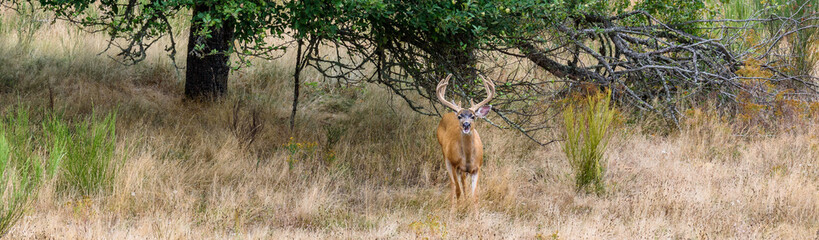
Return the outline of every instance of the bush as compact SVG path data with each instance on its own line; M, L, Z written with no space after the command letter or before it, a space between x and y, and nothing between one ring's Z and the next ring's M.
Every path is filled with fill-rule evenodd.
M605 93L598 93L587 97L579 104L572 104L564 111L565 137L563 144L563 149L573 170L576 186L578 191L594 192L600 194L605 192L605 185L603 179L606 170L603 157L609 138L608 131L615 116L615 111L609 107L611 97L610 90Z

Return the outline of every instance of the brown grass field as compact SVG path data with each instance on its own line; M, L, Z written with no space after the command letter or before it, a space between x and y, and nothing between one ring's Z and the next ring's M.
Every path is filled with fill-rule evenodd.
M478 123L486 150L478 206L463 202L451 206L449 184L434 132L439 118L417 115L377 84L345 89L322 81L307 89L299 109L297 130L291 134L288 127L292 85L290 75L292 57L261 63L233 72L228 99L212 105L182 101L182 85L171 64L158 48L148 60L135 66L119 65L100 52L106 43L103 37L84 34L60 24L42 26L30 42L23 42L7 24L0 33L0 79L13 80L15 85L0 93L0 111L5 112L20 104L31 107L35 123L54 98L54 111L64 111L67 119L82 119L94 112L117 111L117 159L122 159L112 192L93 196L79 196L56 191L54 183L44 182L22 218L5 237L9 239L686 239L819 239L819 127L815 118L790 124L791 128L760 134L738 134L733 122L706 111L694 111L682 129L666 135L653 135L642 122L617 124L608 153L607 193L599 196L575 192L571 171L559 143L540 147L514 132ZM264 127L249 145L232 129L235 111L242 126L255 110ZM306 75L305 81L317 81L317 75Z

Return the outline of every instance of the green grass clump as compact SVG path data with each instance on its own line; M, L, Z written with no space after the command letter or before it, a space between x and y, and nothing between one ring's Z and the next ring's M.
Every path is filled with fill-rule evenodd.
M23 215L25 207L36 194L36 188L42 176L42 165L38 158L34 157L31 130L28 119L28 115L26 109L20 108L15 114L7 119L0 120L0 237L4 236L10 229Z
M610 106L610 92L587 96L581 104L573 104L564 111L565 139L563 143L563 150L568 159L574 174L576 187L579 191L583 190L600 194L605 192L605 184L603 180L605 173L604 154L608 144L609 137L608 133L615 116L615 112Z
M72 136L67 125L57 114L53 114L51 117L43 122L42 126L45 132L45 139L46 143L42 145L47 147L49 152L46 164L46 176L53 179L58 172L61 161L66 157L68 149L68 145L72 140Z
M19 107L0 119L0 237L6 234L13 225L23 216L24 210L30 200L36 197L40 183L47 179L55 179L61 189L71 191L86 196L110 189L114 176L116 164L113 160L116 140L115 127L116 113L109 114L101 120L93 116L88 120L69 126L59 115L53 114L42 121L42 129L31 123L28 110L23 107Z
M74 126L73 131L69 136L65 133L66 129L55 125L53 135L55 140L52 148L62 151L65 155L52 161L58 162L62 169L58 184L59 189L74 191L84 196L96 194L110 189L113 181L116 165L114 161L114 155L116 136L115 126L116 118L116 113L110 113L101 120L92 114L91 120L79 122Z

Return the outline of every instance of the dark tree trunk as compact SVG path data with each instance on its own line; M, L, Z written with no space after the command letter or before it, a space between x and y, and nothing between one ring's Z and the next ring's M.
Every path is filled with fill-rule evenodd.
M294 96L292 106L292 110L290 120L290 124L291 136L295 126L295 117L296 117L300 88L300 74L304 66L303 62L307 63L306 62L306 54L302 52L303 43L303 39L299 39L297 43L298 43L297 50L297 56L296 61L297 61L294 73Z
M226 93L227 87L227 82L230 71L229 60L229 52L233 40L234 28L232 21L226 20L223 26L211 29L211 38L196 35L202 28L199 22L192 20L188 42L186 69L185 96L190 99L207 99L212 100L220 97ZM197 4L193 10L193 17L202 12L210 11L212 7L202 4ZM200 50L195 50L196 45L202 45L205 47Z

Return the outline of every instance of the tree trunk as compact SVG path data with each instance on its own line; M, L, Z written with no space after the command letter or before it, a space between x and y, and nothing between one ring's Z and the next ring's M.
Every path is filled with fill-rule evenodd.
M300 88L300 74L304 66L303 62L306 62L306 53L303 53L302 50L303 44L304 44L302 39L297 40L297 50L296 65L294 73L294 96L292 104L292 110L290 120L290 125L291 135L293 135L293 131L295 126L295 117L296 117Z
M201 23L193 19L190 29L187 52L185 94L188 99L204 99L213 100L225 95L227 88L227 82L230 71L229 60L229 53L233 41L234 27L231 20L226 19L224 25L211 29L210 38L203 36L198 36L196 33L202 30ZM200 13L210 11L212 7L204 4L197 4L193 10L193 16L197 16ZM200 50L195 50L196 45L201 45L205 47Z

